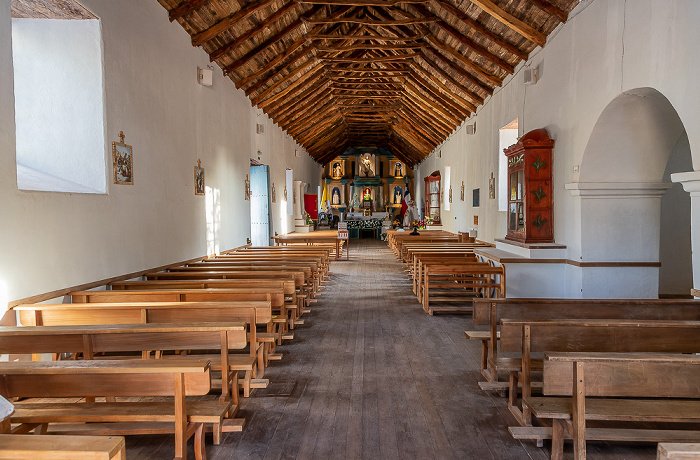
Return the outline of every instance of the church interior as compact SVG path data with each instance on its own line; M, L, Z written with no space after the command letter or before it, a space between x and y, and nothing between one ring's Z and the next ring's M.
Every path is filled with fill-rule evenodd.
M0 302L6 309L0 321L0 458L143 459L341 459L700 459L700 129L700 90L696 92L700 2L685 0L0 0Z

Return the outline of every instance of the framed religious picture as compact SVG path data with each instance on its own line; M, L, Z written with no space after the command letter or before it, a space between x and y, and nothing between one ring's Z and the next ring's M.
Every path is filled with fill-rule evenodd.
M133 169L132 148L133 147L124 143L125 135L120 130L119 137L121 142L112 142L113 167L114 184L133 185Z
M244 197L246 201L250 200L250 192L251 194L250 187L250 182L249 177L246 173L244 189Z
M480 205L480 189L476 188L478 189L473 189L473 207L479 207Z
M477 215L473 216L473 223L474 225L478 225L479 221L479 219Z
M463 201L465 200L465 190L464 183L462 180L461 187L460 196L460 200Z
M495 199L495 180L494 175L492 172L489 181L489 199Z
M452 203L452 187L449 188L448 201L450 203Z
M274 183L272 183L271 192L271 201L272 203L276 203L276 191Z
M195 195L205 195L205 177L204 170L201 166L201 160L198 159L197 166L194 167L194 177L195 191Z

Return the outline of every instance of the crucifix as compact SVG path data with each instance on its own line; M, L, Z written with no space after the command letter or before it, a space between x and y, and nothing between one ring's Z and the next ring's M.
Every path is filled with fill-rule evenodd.
M125 135L124 135L123 131L120 131L119 135L118 136L120 139L120 143L124 144L125 139Z

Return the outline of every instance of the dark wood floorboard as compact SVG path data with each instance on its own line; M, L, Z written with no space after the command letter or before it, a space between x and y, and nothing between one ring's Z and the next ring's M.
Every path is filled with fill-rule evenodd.
M301 326L294 329L295 339L277 349L284 354L283 361L272 362L266 373L272 384L268 390L254 390L252 398L242 399L240 416L247 418L244 432L226 434L220 446L211 445L211 436L206 437L209 460L354 459L479 459L488 460L521 459L544 460L549 458L548 443L542 450L532 443L513 440L506 428L516 423L507 409L505 399L479 389L480 343L463 339L463 330L473 328L470 315L426 315L417 302L404 269L384 244L375 240L351 240L350 260L333 262L331 279ZM588 460L651 460L655 458L655 445L634 446L621 444L588 443ZM173 457L173 436L139 436L127 438L127 459L136 460ZM565 455L572 457L572 445L566 444ZM188 453L194 458L191 444Z

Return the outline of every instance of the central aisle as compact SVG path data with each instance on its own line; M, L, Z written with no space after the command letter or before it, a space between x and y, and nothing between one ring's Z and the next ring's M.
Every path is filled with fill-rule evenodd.
M383 459L477 459L482 460L549 459L549 449L538 449L533 442L519 442L509 435L507 427L516 423L506 408L506 399L479 389L480 342L465 340L462 331L473 328L470 315L426 315L418 303L403 267L384 243L374 240L351 240L350 259L332 262L330 279L302 325L295 328L295 339L278 348L284 355L281 361L272 362L265 375L272 382L268 388L255 390L250 398L242 398L239 416L247 419L243 433L226 433L220 446L211 445L211 435L207 435L207 450L210 460L235 459ZM623 446L619 443L612 445L588 444L588 460L613 459L655 459L655 446ZM153 445L144 449L139 452L153 454ZM163 453L172 445L164 438ZM564 451L571 457L571 444Z

